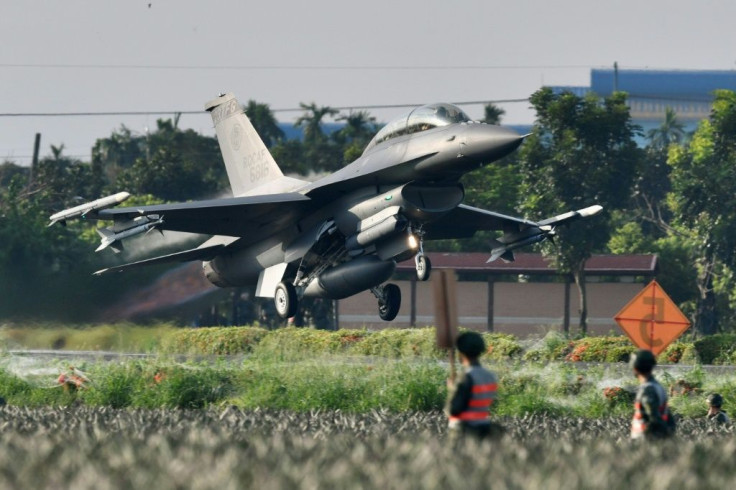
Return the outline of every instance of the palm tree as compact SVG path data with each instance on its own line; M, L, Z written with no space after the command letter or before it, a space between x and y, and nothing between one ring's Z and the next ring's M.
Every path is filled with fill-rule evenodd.
M50 147L52 155L52 160L56 163L60 163L62 160L62 154L64 150L65 146L63 143L59 145L60 146L50 145Z
M359 111L357 112L350 112L349 114L338 117L336 121L345 121L345 125L340 131L340 136L350 141L364 142L373 137L376 131L375 124L376 118L372 116L366 111Z
M674 143L678 144L684 141L686 135L683 124L678 121L676 113L672 108L667 107L665 113L665 118L661 125L657 128L652 129L648 131L647 136L650 141L651 146L656 149L666 149L670 144Z
M266 146L270 148L277 142L283 139L285 136L268 104L259 103L251 99L244 108L245 113Z
M314 103L308 104L300 103L300 107L306 112L298 118L294 125L296 127L303 127L304 133L304 139L305 143L316 143L324 140L324 134L321 127L322 119L326 116L335 116L339 111L328 106L318 106Z
M492 103L488 103L484 109L485 116L483 122L490 124L496 125L500 124L501 118L505 114L505 110L499 107Z

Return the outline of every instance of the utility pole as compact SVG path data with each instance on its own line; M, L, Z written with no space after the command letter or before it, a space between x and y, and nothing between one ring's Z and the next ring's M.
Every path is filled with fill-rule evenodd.
M33 185L34 172L36 169L38 164L40 145L41 134L36 132L35 137L33 155L29 173L28 186L29 192Z
M618 78L618 63L615 61L613 65L614 72L613 87L613 93L619 92L618 91L618 85L619 87Z

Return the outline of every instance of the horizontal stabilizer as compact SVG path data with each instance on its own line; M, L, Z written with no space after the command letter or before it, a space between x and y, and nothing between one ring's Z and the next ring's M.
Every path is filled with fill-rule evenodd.
M164 231L177 231L193 233L239 237L247 236L260 227L267 226L271 228L296 221L311 202L310 198L298 193L285 193L169 204L125 208L107 209L99 212L98 218L120 222L128 222L138 217L154 215L166 217L157 227Z
M157 264L165 263L184 262L200 260L204 261L213 259L225 246L223 243L213 245L179 252L144 260L122 265L112 267L96 271L94 275L101 275L110 272L121 272L125 270L152 265Z

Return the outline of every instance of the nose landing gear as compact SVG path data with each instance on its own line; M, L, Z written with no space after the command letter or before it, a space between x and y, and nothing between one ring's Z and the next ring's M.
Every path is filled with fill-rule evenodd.
M423 239L424 233L418 230L417 234L419 238L419 244L418 251L415 257L416 274L417 280L423 282L429 280L432 267L430 259L424 254L423 247Z
M416 272L417 280L423 282L429 280L431 272L432 267L430 259L422 253L418 253L415 257Z

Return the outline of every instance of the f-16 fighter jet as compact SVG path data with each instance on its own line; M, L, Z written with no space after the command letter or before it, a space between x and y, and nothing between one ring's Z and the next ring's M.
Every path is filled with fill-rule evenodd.
M520 145L524 137L507 128L472 121L460 108L449 104L435 104L419 107L383 127L368 145L360 158L336 172L312 183L284 176L233 94L224 94L205 104L205 110L211 113L232 190L233 198L125 208L93 207L84 213L85 219L110 220L114 226L100 230L103 242L98 251L108 246L119 251L124 238L156 229L212 235L197 248L100 270L96 274L167 262L202 261L205 277L220 288L257 284L256 296L274 298L277 312L283 318L295 316L301 297L342 299L369 289L377 299L380 318L389 322L397 316L402 298L396 284L386 283L394 273L397 262L414 258L418 280L428 280L432 265L423 252L424 240L472 237L478 230L497 230L503 233L491 243L491 259L514 260L513 250L554 236L556 226L598 213L602 208L596 205L537 222L463 205L465 194L459 179L466 173L504 157ZM70 219L75 213L53 215L51 220Z

